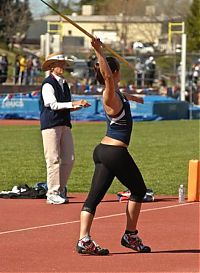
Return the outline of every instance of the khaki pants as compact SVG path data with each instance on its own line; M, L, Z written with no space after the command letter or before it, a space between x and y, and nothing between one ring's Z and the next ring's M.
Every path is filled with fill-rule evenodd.
M53 128L49 129L42 130L43 145L44 149L44 154L46 162L47 172L47 183L48 189L47 196L51 194L58 194L64 191L66 185L70 175L73 165L75 157L74 154L74 148L72 136L70 127L64 126L58 126Z

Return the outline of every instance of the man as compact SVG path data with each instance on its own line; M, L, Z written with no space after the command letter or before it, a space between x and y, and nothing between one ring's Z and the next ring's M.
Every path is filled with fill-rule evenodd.
M65 67L69 65L69 61L67 61L62 53L56 53L48 56L42 66L42 71L50 71L50 75L44 80L41 87L40 108L41 112L40 117L43 144L47 170L47 184L48 188L47 195L47 203L52 204L60 204L67 203L68 199L66 193L66 185L72 169L74 161L74 148L71 130L71 122L70 111L79 109L82 107L87 107L91 105L85 100L71 101L71 94L67 83L63 77Z
M153 56L150 56L145 62L145 67L146 71L145 75L147 87L152 87L155 79L156 67L156 63Z

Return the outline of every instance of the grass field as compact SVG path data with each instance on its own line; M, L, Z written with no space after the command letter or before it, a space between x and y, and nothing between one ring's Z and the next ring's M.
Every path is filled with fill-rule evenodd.
M129 149L140 169L146 182L147 187L153 189L156 194L176 195L178 190L178 186L183 183L187 188L188 163L190 159L199 159L199 120L182 120L180 121L139 122L134 124L132 137ZM46 171L43 153L41 134L38 126L0 126L0 133L1 137L0 148L1 165L0 172L0 190L9 190L15 185L24 184L33 185L37 182L46 181ZM74 123L72 131L74 137L76 160L75 164L68 186L70 192L88 192L94 167L92 157L92 153L96 144L98 144L105 132L105 123ZM116 179L108 192L114 193L124 189L122 185Z

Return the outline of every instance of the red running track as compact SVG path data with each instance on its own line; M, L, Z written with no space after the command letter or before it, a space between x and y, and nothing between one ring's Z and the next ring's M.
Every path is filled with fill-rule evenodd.
M176 198L164 197L157 197L155 202L143 204L138 226L139 234L142 238L143 242L151 246L153 252L147 254L137 253L121 246L120 241L125 225L125 211L126 203L119 203L115 195L108 195L98 207L92 230L92 237L101 245L110 249L110 255L105 257L80 255L75 252L75 246L78 238L79 228L79 217L81 208L86 195L84 194L70 194L70 203L65 205L47 205L45 200L0 199L0 272L111 272L192 272L190 273L199 272L199 202L179 204Z

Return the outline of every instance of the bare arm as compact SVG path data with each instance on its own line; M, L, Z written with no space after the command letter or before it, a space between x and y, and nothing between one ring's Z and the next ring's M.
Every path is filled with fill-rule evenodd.
M112 72L107 62L102 48L102 44L100 40L98 39L92 39L91 43L94 49L99 63L100 71L104 79L105 83L105 88L103 94L103 101L105 108L106 112L110 115L114 115L118 113L120 111L121 107L121 102L115 91L116 88L115 83Z
M135 102L143 104L144 103L144 99L142 97L138 97L131 94L129 94L125 92L123 92L123 95L130 101L135 101Z

